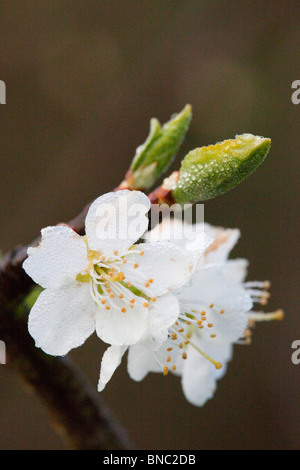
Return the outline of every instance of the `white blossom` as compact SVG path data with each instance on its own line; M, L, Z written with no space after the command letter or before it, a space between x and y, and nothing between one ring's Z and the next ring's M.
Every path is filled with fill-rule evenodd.
M203 256L199 257L196 269L188 285L174 291L180 303L180 315L169 331L168 340L155 349L149 346L149 342L143 341L129 347L128 370L130 377L137 381L141 380L150 372L160 372L166 375L170 372L181 377L183 391L188 401L197 406L201 406L214 395L217 382L226 372L227 364L232 357L234 343L249 343L250 339L249 325L254 320L282 319L282 312L278 311L271 314L262 314L251 310L255 301L264 304L268 297L267 289L269 282L245 282L248 261L242 259L228 260L228 255L240 236L239 230L225 229L212 227L207 224L201 224L197 227L189 227L195 235L193 246L197 246L197 233L201 235L200 250ZM168 231L157 228L146 237L152 241ZM203 241L211 238L215 240L203 251ZM182 240L178 242L181 246L185 245ZM174 225L182 223L175 220ZM203 230L207 233L203 239Z
M122 354L123 349L149 336L159 342L165 341L168 335L168 329L176 320L179 314L179 302L171 291L185 284L191 276L193 265L191 258L187 252L179 247L166 242L142 243L134 244L141 238L148 226L147 213L150 207L150 200L142 192L125 190L106 194L98 198L90 207L85 221L86 237L81 237L68 226L48 227L42 230L42 238L39 246L28 248L28 256L23 266L26 272L45 289L38 298L29 315L29 331L38 346L50 355L65 355L73 348L80 346L96 330L97 335L105 342L114 346L106 352L112 362L117 361L116 356ZM138 211L139 217L135 220L130 216ZM134 226L128 230L129 222ZM166 305L170 306L166 312Z

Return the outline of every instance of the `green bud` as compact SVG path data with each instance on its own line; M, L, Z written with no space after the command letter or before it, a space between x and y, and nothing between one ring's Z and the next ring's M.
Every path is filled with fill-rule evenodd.
M265 159L270 149L271 143L270 139L248 134L242 134L233 139L228 140L206 147L197 148L189 153L184 159L179 173L172 187L172 195L178 204L193 203L208 200L226 192L237 185L253 173Z
M156 118L152 118L150 122L150 130L149 135L145 142L136 149L136 153L131 165L130 185L132 189L142 189L147 190L155 183L171 164L180 146L183 141L190 124L192 113L191 105L186 105L183 110L162 126Z

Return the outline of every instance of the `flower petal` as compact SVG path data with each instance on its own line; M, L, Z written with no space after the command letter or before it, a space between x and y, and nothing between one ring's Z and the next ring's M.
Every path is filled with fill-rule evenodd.
M110 346L105 352L102 359L101 364L100 376L98 384L98 391L101 392L109 381L117 368L120 364L123 356L127 349L127 346Z
M222 363L223 367L222 369L218 370L206 359L197 352L192 346L188 346L187 353L187 359L183 362L182 383L183 391L186 398L189 402L196 406L203 406L207 401L213 397L217 386L216 382L223 376L226 371L227 362L231 359L232 351L232 346L228 345L221 347L213 347L207 342L201 341L198 344L203 350L215 360Z
M164 241L168 241L192 253L191 255L195 263L201 258L205 251L214 240L208 236L205 230L205 224L203 223L191 224L186 222L181 219L176 218L165 217L160 224L159 224L146 234L144 238L146 242Z
M74 281L79 273L86 268L88 262L86 245L83 239L70 228L65 226L55 226L46 228L41 231L42 239L38 246L28 248L28 257L22 265L27 274L38 284L45 288L55 289Z
M121 267L127 279L131 281L133 285L150 297L162 295L170 291L183 285L188 282L192 274L193 268L193 262L189 253L177 246L167 242L155 242L153 243L143 243L136 246L133 253L127 256L127 264Z
M106 310L100 306L97 308L96 319L96 332L100 339L109 344L121 346L124 345L130 345L135 343L142 339L146 332L148 324L148 309L143 306L145 300L136 297L133 309L128 306L118 298L114 299L115 308L111 306L110 310ZM126 312L122 312L121 309L126 305Z
M214 265L216 266L209 266L195 273L189 286L181 289L177 294L182 303L193 305L194 310L200 311L205 311L206 322L202 324L211 326L201 329L201 334L204 338L209 339L211 335L216 335L212 342L219 345L237 341L237 340L242 337L248 322L248 318L246 314L252 307L252 301L250 296L242 286L229 284L226 279L223 266Z
M147 231L148 219L146 215L150 208L150 200L146 195L139 191L120 190L120 191L107 193L94 201L89 210L87 215L85 224L88 243L91 250L97 251L107 256L112 255L114 251L125 252Z
M81 283L70 286L65 286L59 289L53 290L47 289L40 294L30 313L28 326L29 332L34 339L37 347L39 347L48 354L56 356L61 356L67 354L70 350L83 344L88 337L95 331L95 320L94 318L95 308L89 293L88 285Z
M225 265L224 268L224 273L227 280L231 285L236 285L240 283L244 282L247 275L247 269L249 264L247 259L236 259L234 260L228 260Z
M222 263L227 260L230 252L236 244L240 236L240 232L239 229L224 229L220 227L215 227L205 223L205 229L207 233L208 237L214 238L214 240L205 251L205 263Z
M130 346L128 356L128 362L127 366L129 375L132 379L136 381L140 381L144 379L149 372L162 372L162 367L155 358L155 354L144 346L140 344Z
M177 319L180 312L179 301L173 294L169 293L159 297L155 303L152 303L152 306L149 311L149 335L158 342L165 342L168 338L168 328L174 324Z

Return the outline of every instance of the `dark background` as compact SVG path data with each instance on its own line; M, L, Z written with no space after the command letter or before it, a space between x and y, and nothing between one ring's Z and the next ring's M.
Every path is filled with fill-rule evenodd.
M36 238L42 227L69 220L91 200L115 187L121 181L136 148L147 136L150 117L155 116L164 122L187 103L193 104L194 115L188 138L178 156L177 165L188 150L248 132L272 138L272 151L263 166L248 180L229 193L205 204L205 219L209 223L241 228L242 237L233 255L250 259L249 279L270 279L273 288L269 309L284 308L287 317L283 323L257 325L251 347L237 346L227 374L219 384L215 398L203 408L192 407L184 400L179 379L171 376L165 377L152 374L139 384L128 379L125 360L102 395L127 429L139 449L296 449L300 447L300 368L291 363L291 343L300 337L298 286L299 260L299 195L298 186L300 154L299 120L300 107L291 103L292 82L300 78L299 1L280 1L112 0L108 1L76 0L3 0L0 7L0 78L7 84L7 104L0 107L0 240L3 251ZM0 449L61 449L63 445L50 427L47 414L40 402L24 388L18 377L6 366L0 366ZM86 344L70 354L96 388L103 346L94 335Z

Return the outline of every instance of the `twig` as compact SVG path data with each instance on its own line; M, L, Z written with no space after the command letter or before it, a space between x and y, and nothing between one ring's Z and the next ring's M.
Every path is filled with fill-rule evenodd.
M107 409L93 387L86 381L68 358L49 356L34 346L34 341L28 333L26 317L20 317L11 309L1 306L0 315L0 337L7 345L7 362L20 373L26 384L38 394L50 412L50 418L58 432L72 449L89 450L107 450L130 449L132 446L126 433Z

